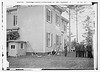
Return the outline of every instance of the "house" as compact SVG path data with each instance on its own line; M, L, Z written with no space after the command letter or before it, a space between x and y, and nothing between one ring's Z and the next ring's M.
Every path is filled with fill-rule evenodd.
M17 6L10 8L7 9L7 34L8 34L15 31L19 33L19 38L17 38L17 41L23 41L27 43L25 43L27 48L26 47L26 52L30 52L28 53L35 52L39 52L43 53L47 52L51 52L51 50L55 48L53 46L55 43L58 47L60 44L60 49L58 50L63 51L64 49L64 43L67 43L67 28L68 20L65 18L61 16L62 12L64 12L64 10L58 5L36 5L32 6ZM11 38L9 39L8 40L8 41L12 40L15 38ZM18 43L18 42L14 42L17 43ZM16 41L16 39L14 40ZM9 51L8 52L9 54Z

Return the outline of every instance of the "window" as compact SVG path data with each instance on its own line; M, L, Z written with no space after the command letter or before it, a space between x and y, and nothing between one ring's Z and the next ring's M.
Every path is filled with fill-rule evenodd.
M46 43L47 47L51 47L52 45L53 38L53 34L47 33L46 34L46 39L47 45Z
M51 24L52 20L52 13L50 9L46 9L47 15L47 22L50 22Z
M17 24L17 16L14 15L14 23L13 23L15 27Z
M23 43L21 43L21 49L25 48L23 47Z
M59 26L60 26L60 18L56 13L56 25Z
M11 49L15 49L15 45L11 45Z
M62 19L62 23L64 27L64 31L67 31L67 22L63 20Z
M68 44L67 43L67 39L64 39L64 45Z
M56 45L59 45L61 42L61 37L57 35L56 36Z
M93 26L95 29L95 21L93 21Z
M64 26L64 31L67 31L67 27L65 23Z

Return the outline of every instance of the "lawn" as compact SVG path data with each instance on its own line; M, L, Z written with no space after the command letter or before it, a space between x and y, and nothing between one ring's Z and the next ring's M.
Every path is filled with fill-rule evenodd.
M43 56L39 57L35 56L28 56L14 57L8 57L9 64L10 68L45 68L48 69L46 68L53 69L93 69L94 64L93 63L93 58L89 59L91 58L83 58L69 57L60 56L56 56L50 55L52 56Z

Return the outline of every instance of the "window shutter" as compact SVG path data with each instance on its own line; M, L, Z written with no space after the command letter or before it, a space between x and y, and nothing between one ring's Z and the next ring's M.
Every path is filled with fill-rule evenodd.
M46 45L48 48L48 33L46 33Z
M56 45L58 45L58 35L56 35Z
M61 36L59 36L59 45L61 42Z
M46 20L48 23L48 9L46 9Z
M53 46L53 34L51 34L51 46Z
M52 12L51 10L51 12L51 24L53 20L52 17L53 19L52 15L53 17Z
M56 26L57 24L57 14L55 15L56 21Z
M23 43L21 43L21 49L23 49Z
M13 23L15 27L15 14L13 17Z
M17 24L17 15L16 17L16 26Z

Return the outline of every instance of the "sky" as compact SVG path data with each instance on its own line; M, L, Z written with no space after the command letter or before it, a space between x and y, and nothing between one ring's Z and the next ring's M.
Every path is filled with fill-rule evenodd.
M78 42L82 42L81 41L85 39L82 37L82 36L84 32L82 21L84 21L88 15L89 16L90 16L92 21L93 21L94 15L93 10L94 12L94 6L90 6L93 8L86 7L88 8L85 8L83 13L79 14L78 15ZM73 12L74 12L76 11L72 11L71 15L73 19L70 20L71 30L72 34L75 35L75 37L71 37L71 41L75 39L73 38L76 38L76 16ZM63 12L62 15L63 16L67 19L69 20L69 14L65 12Z

